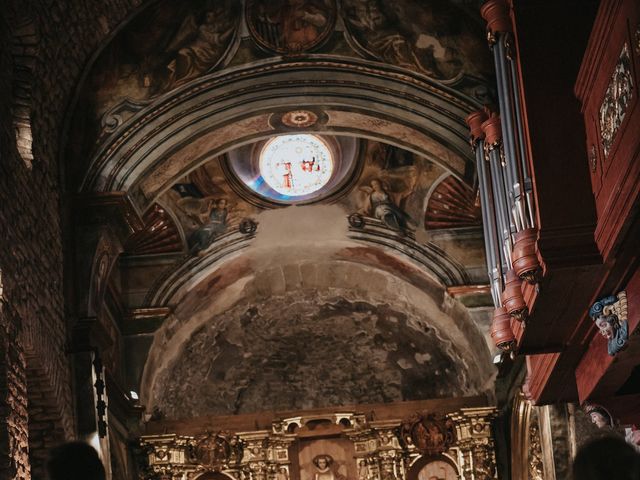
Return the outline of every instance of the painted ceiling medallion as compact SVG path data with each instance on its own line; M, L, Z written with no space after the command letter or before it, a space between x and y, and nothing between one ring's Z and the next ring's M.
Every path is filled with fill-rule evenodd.
M281 120L284 125L294 128L304 128L312 126L316 124L318 120L318 116L313 112L306 110L297 110L288 112L283 115Z
M260 154L259 169L264 180L271 188L280 194L289 197L300 197L318 191L328 183L333 173L333 158L330 150L326 143L316 136L308 134L286 135L276 137L266 143Z
M333 30L335 24L337 8L334 0L248 0L246 4L246 18L250 33L258 45L267 50L284 54L296 54L311 50L323 43Z

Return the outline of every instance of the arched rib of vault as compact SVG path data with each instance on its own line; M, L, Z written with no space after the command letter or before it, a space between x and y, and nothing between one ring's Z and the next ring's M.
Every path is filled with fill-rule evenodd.
M455 91L392 67L373 66L364 61L323 56L316 56L300 62L267 61L210 74L161 97L137 113L112 133L97 149L81 189L85 191L127 191L139 210L143 211L177 180L215 156L237 147L286 131L270 122L272 113L307 107L325 110L327 122L318 124L308 131L361 136L386 142L420 154L461 178L472 168L464 119L468 112L479 107L473 100Z
M374 231L370 232L351 228L349 237L335 244L345 251L367 251L372 257L408 263L421 270L423 275L427 276L437 283L445 287L465 284L470 281L463 265L433 244L422 245L407 237L395 237ZM185 287L190 288L204 275L221 264L227 261L229 257L247 251L255 234L249 236L236 232L227 233L219 238L204 256L185 256L158 278L145 297L144 305L148 307L160 307L173 303L178 291ZM325 238L323 247L329 251L331 247Z
M240 305L259 305L291 292L298 292L302 295L338 295L356 302L364 300L380 305L387 305L407 313L419 323L415 328L429 328L436 331L447 351L452 351L457 363L463 365L464 375L468 381L464 394L476 394L484 392L492 376L490 354L482 335L462 305L454 301L445 301L446 295L443 288L416 269L393 262L381 263L379 255L366 264L367 256L345 250L327 256L327 251L318 250L306 258L293 255L294 260L288 261L279 248L262 248L243 255L236 254L195 282L180 289L171 300L173 313L155 334L145 365L140 388L142 401L151 409L154 405L154 390L157 377L178 362L192 336L206 325L220 321L225 313Z

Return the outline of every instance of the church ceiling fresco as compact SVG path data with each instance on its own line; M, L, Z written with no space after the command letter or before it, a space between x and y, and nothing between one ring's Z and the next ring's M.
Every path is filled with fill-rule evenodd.
M480 21L465 8L447 0L383 2L376 0L347 0L338 6L334 0L280 0L276 2L261 0L191 0L185 3L163 0L151 4L120 31L102 52L88 73L79 95L72 123L71 154L84 159L134 113L154 103L165 94L213 72L271 61L303 61L307 58L341 60L359 58L374 65L388 64L424 77L425 81L454 88L470 101L486 102L491 96L492 65L485 44Z
M344 21L349 34L348 38L358 52L380 61L418 72L436 80L451 83L458 81L465 75L481 78L490 77L492 69L482 42L477 41L483 34L482 27L460 7L447 0L431 0L427 2L418 2L410 0L396 0L392 2L377 0L344 0L342 9Z
M331 33L334 27L337 14L336 0L246 0L246 14L247 24L252 37L257 44L268 51L285 54L294 54L312 50L318 47Z
M360 166L356 171L348 169L343 173L351 175L344 189L334 196L322 199L323 189L319 191L320 197L314 204L332 204L339 207L332 212L336 222L344 225L344 240L348 236L347 223L356 232L375 228L386 236L419 248L420 243L430 242L429 234L433 229L479 227L480 217L473 188L422 157L405 150L375 141L360 140L356 150L352 139L343 143ZM253 170L247 165L259 163L260 149L249 146L240 150L240 154L217 157L194 171L175 185L161 197L160 203L171 212L182 230L185 243L183 250L194 256L202 256L216 250L216 243L233 232L254 233L260 238L260 223L269 220L261 213L274 208L286 207L287 203L278 196L278 203L270 203L258 195L248 186L238 182L228 164L238 162L257 176L251 183L262 183L258 166ZM482 242L478 237L475 248L462 253L458 247L454 256L459 256L459 264L471 266L470 275L463 273L463 278L476 277L472 267L482 265ZM284 187L290 181L288 170L282 169L278 178ZM151 236L167 237L170 231L166 229L158 232L147 232ZM287 224L280 226L280 236L289 236ZM452 239L440 244L445 250ZM323 231L317 230L318 239L322 239ZM295 197L290 197L289 203L296 204ZM303 164L306 159L293 159Z
M375 0L193 0L182 2L154 1L113 37L86 76L69 130L69 155L73 157L70 185L89 195L108 197L116 191L140 216L142 225L125 241L121 275L123 308L143 313L162 311L146 338L130 336L128 382L167 417L250 412L265 408L293 409L354 403L374 403L484 393L489 355L482 333L463 306L446 295L447 287L484 283L486 275L472 160L463 117L490 94L491 71L480 22L467 14L466 3L444 0L383 2ZM306 144L290 158L281 153L260 157L285 136L306 136ZM343 366L331 367L328 357Z

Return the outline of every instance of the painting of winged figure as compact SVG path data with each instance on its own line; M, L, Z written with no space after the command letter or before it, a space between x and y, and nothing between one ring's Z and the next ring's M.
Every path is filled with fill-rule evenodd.
M165 50L166 60L161 77L162 81L158 83L158 88L163 91L169 90L198 77L217 64L227 46L229 39L235 30L233 18L227 15L225 3L216 3L209 9L199 14L189 13L184 19L175 35Z
M230 207L227 198L215 198L207 197L202 199L198 199L191 197L186 197L177 202L183 212L195 221L199 226L188 235L187 240L189 251L192 255L197 255L205 250L219 237L225 233L230 221Z
M216 158L191 173L182 181L174 185L171 190L165 194L165 203L171 206L179 220L185 233L189 254L196 256L202 256L209 247L232 229L238 227L241 222L255 213L253 208L235 194L229 187L220 168L220 159Z

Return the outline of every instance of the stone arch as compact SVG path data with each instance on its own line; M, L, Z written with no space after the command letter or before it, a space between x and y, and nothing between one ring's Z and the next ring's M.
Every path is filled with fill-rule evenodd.
M472 322L466 309L456 301L446 301L443 288L417 270L400 272L393 267L386 271L379 266L360 263L356 260L334 259L275 265L269 259L277 258L277 252L268 249L228 259L224 266L201 274L198 279L180 289L166 302L173 307L173 313L156 333L145 366L140 386L141 402L153 409L158 403L155 395L163 381L161 377L179 361L192 337L204 328L224 329L235 321L224 316L230 313L241 312L245 306L263 304L304 295L321 298L324 305L336 304L333 299L340 298L353 305L367 304L407 313L408 318L401 328L418 329L432 329L441 349L454 360L465 380L457 386L456 393L469 395L485 393L486 384L492 376L489 351L477 326Z
M270 117L294 108L323 108L329 121L304 131L361 136L396 145L422 155L461 178L465 177L473 168L468 146L464 116L477 106L473 100L455 91L387 66L371 66L363 61L321 56L313 62L285 62L273 60L210 74L168 94L136 112L112 132L96 151L82 186L81 191L127 191L138 209L142 212L179 178L212 158L233 148L290 130L274 124Z

